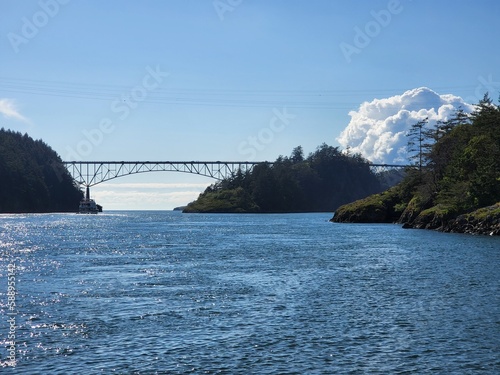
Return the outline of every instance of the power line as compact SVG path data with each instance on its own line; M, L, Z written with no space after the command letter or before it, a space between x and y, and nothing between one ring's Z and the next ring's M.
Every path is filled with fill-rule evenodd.
M360 105L359 96L393 95L407 90L402 89L331 90L261 90L239 89L211 89L203 88L199 89L177 88L158 88L149 93L145 103L206 106L243 107L283 106L299 108L334 109L353 109ZM2 91L35 95L106 101L113 101L129 94L133 87L121 85L53 81L20 79L0 77L0 87ZM473 86L456 86L445 89L471 89ZM341 102L337 98L345 99Z

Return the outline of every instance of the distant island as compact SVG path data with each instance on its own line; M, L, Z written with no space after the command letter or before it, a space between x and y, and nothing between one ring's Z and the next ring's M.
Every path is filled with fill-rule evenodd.
M274 213L297 212L332 212L341 205L383 190L388 187L385 182L397 176L390 174L383 178L371 171L369 162L357 154L350 154L323 143L316 151L305 157L301 146L296 147L289 157L280 156L275 162L257 165L247 173L240 172L209 187L193 202L189 203L183 212L188 213L204 212L209 213Z
M59 155L41 140L33 140L30 136L1 128L0 133L0 213L36 213L59 212L77 212L81 200L83 195L64 166Z
M337 209L332 220L333 222L366 223L400 223L406 228L419 228L432 229L448 232L500 235L500 108L486 95L470 116L459 110L452 119L436 124L434 129L425 128L426 120L415 124L409 134L409 149L413 151L414 168L410 169L402 182L384 192L345 205Z

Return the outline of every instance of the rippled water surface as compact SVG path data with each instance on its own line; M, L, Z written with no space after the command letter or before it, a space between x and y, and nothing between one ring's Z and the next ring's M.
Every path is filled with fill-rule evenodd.
M35 374L174 374L178 373L231 374L441 373L446 374L500 374L500 238L458 235L403 229L394 225L353 225L328 223L329 214L247 215L223 215L183 214L176 212L117 212L90 216L65 214L0 216L0 318L0 372ZM9 311L7 279L9 266L15 266L16 309ZM16 368L9 367L9 335L16 334ZM15 328L8 324L13 315L16 321Z

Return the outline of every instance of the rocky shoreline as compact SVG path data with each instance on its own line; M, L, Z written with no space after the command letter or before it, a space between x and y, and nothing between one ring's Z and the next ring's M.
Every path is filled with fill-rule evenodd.
M436 228L433 228L432 222L422 228L430 229L434 229L445 232L454 233L479 234L482 235L500 235L500 203L479 209L470 213L460 215L455 218L445 221L441 225ZM414 226L417 228L420 226Z
M393 199L384 200L380 198L391 198L389 193L384 197L380 194L375 197L370 197L341 207L336 212L330 221L340 223L397 223L402 224L403 228L410 229L427 229L451 233L460 233L482 235L500 235L500 202L494 205L478 209L469 213L454 215L448 211L445 207L436 206L425 210L420 210L413 206L411 202L399 216L397 211L386 209L393 204ZM373 204L374 200L379 204Z

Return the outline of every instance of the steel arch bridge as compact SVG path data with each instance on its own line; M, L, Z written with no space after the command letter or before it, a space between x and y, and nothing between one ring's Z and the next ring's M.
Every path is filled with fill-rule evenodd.
M62 161L74 180L79 184L87 187L91 187L104 182L128 175L151 172L177 172L195 174L221 180L228 178L234 175L239 171L244 173L250 171L257 165L262 164L273 165L272 162L263 161L259 162L239 161ZM370 164L370 168L376 173L379 173L393 169L402 169L410 167L406 165L384 164Z
M230 177L239 171L244 172L250 171L257 164L273 164L266 162L222 161L63 161L63 162L73 179L81 185L92 187L103 182L129 175L150 172L177 172L195 174L212 178L219 180Z

